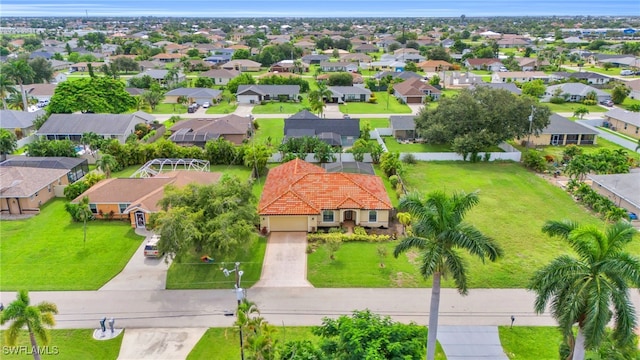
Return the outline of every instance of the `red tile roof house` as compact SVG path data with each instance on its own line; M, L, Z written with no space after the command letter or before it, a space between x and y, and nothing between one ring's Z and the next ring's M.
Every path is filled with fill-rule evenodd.
M380 178L374 175L346 173L328 173L325 169L296 158L269 171L258 207L261 229L266 232L277 231L290 231L313 232L322 227L337 227L346 221L353 221L355 225L366 227L388 227L392 208L391 201Z

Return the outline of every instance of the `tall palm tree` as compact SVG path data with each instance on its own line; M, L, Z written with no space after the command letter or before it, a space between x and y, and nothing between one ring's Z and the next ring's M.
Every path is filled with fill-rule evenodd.
M24 95L25 93L23 84L32 80L35 74L33 70L26 60L16 60L8 63L2 69L8 78L16 82L20 87L20 94L22 95L23 107L23 111L28 111L28 106L26 97Z
M26 96L26 100L18 91L10 94L7 100L7 105L9 109L28 111L29 105L34 105L37 103L37 99L31 96ZM25 102L27 107L25 109Z
M30 299L27 290L20 290L17 295L17 299L9 304L0 314L0 324L3 325L7 322L12 321L5 334L7 343L13 347L16 343L17 339L21 329L26 326L28 331L32 348L32 352L35 360L39 360L40 356L36 339L36 335L45 346L49 341L49 335L44 326L55 326L55 320L53 315L58 313L56 305L48 302L42 302L34 306L30 305Z
M607 325L613 317L615 321L613 333L615 339L622 345L632 341L637 321L634 308L629 298L629 287L640 288L640 260L624 251L624 247L631 242L637 231L628 222L619 222L608 227L604 231L593 225L582 225L569 221L549 221L543 226L542 231L552 236L557 236L567 241L578 256L562 255L543 268L537 271L528 287L536 292L535 311L542 314L550 303L551 313L558 322L566 339L573 339L573 325L578 322L578 330L573 349L573 359L584 359L586 349L592 349L598 346L606 336Z
M15 83L4 73L0 73L0 96L2 99L2 103L3 109L8 109L6 99L9 95L17 92L16 88L14 87Z
M113 155L107 154L102 154L102 156L97 160L96 161L96 167L105 173L106 178L110 178L111 172L113 169L117 168L118 164L117 160L116 159Z
M467 266L461 255L460 250L464 250L484 261L486 257L491 261L496 261L504 253L495 241L482 233L471 224L463 222L463 218L468 211L480 201L476 192L468 194L461 192L449 196L441 191L429 193L424 200L419 194L411 193L401 199L399 207L411 215L411 231L409 235L401 240L394 250L395 257L411 249L416 248L422 251L419 270L421 274L425 279L432 276L433 280L429 318L429 327L427 347L427 360L433 360L435 356L441 281L442 276L451 275L460 294L467 295Z
M93 214L89 206L89 196L84 196L78 204L77 215L78 219L83 220L83 246L86 246L87 224L88 221L92 219Z

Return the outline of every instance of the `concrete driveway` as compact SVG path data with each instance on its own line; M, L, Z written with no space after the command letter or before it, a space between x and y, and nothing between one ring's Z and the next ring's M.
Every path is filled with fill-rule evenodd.
M253 287L313 287L306 279L307 269L307 257L306 250L307 244L305 232L272 232L269 237L268 241L260 280Z
M165 263L164 257L158 258L146 258L143 253L145 244L152 234L150 232L146 232L136 229L136 233L141 234L146 236L123 270L100 289L100 291L127 290L162 290L166 288L166 277L168 268L171 263Z
M127 329L124 335L118 358L120 360L157 359L186 359L188 355L200 339L205 332L207 328L155 328L153 329Z

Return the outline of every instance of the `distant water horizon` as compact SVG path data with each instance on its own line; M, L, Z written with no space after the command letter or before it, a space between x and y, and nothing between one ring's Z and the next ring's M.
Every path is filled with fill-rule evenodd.
M231 1L219 2L199 0L188 0L178 1L168 0L140 1L106 0L58 1L53 0L0 0L0 14L3 18L12 17L99 17L137 17L144 16L167 17L232 18L281 18L285 17L308 18L334 17L338 18L441 17L499 17L581 16L640 16L640 0L566 0L562 1L542 0L535 1L527 0L462 0L432 3L422 0L317 0Z

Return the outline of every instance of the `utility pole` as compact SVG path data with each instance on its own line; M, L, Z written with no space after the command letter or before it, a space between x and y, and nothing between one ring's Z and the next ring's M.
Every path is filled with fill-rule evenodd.
M531 113L528 118L529 124L529 129L527 141L527 148L530 147L530 138L532 131L532 127L533 119L535 111L535 108L532 104L531 109Z
M235 292L237 300L237 311L236 313L237 317L239 312L242 301L244 298L244 291L240 286L241 278L243 274L243 271L239 270L240 262L235 262L235 266L233 270L229 270L224 267L222 270L226 278L229 276L231 272L235 272ZM239 326L240 346L241 356L241 360L244 360L244 352L243 333L242 324L238 324Z

